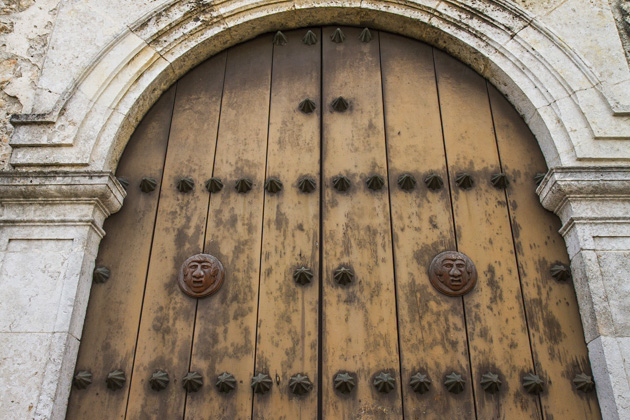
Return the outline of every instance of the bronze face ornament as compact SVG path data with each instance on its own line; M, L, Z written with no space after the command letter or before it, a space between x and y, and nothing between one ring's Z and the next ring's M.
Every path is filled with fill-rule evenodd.
M181 290L187 295L196 298L203 298L211 295L217 292L222 285L224 280L224 268L220 261L214 256L207 254L196 254L185 260L180 270L178 277L178 283Z
M431 263L429 270L429 278L433 286L440 292L449 296L460 296L469 292L475 287L477 279L477 274L476 269L469 257L462 253L455 251L445 251L436 256Z

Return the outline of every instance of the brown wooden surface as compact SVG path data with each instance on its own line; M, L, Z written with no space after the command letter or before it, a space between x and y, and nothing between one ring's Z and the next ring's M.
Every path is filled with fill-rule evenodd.
M296 419L317 419L318 368L319 234L320 123L321 107L320 93L321 43L310 46L301 43L306 30L286 32L288 45L274 47L273 69L267 159L267 177L278 177L284 184L284 190L275 194L265 193L265 204L256 361L256 370L266 372L280 381L270 394L254 400L253 418ZM313 390L304 396L298 397L289 391L289 378L297 373L306 374L314 385ZM295 269L302 266L309 267L314 274L311 284L301 286L294 282L292 276ZM309 175L317 181L318 189L308 194L302 193L297 187L298 178ZM309 115L301 113L297 105L308 97L318 105L316 111ZM317 28L313 31L320 40L322 31Z
M375 173L387 177L379 55L378 32L373 31L374 40L363 44L359 39L360 29L343 27L347 39L341 44L330 42L330 36L336 28L328 27L323 29L323 160L322 164L323 182L322 224L323 234L323 301L322 342L323 418L332 419L371 418L378 419L402 418L396 315L396 307L389 206L386 185L381 191L370 191L365 184L365 179ZM338 395L332 386L334 375L340 371L350 371L357 376L356 388L348 395ZM396 388L389 394L378 393L372 384L373 376L384 370L390 372L396 379ZM333 271L343 264L351 266L356 274L352 284L339 286L333 279ZM350 191L338 193L332 186L331 178L340 174L347 176L353 182ZM329 104L338 96L348 99L351 107L345 113L333 112Z
M546 164L534 137L516 111L496 89L490 86L489 93L503 170L510 176L511 184L507 190L508 201L529 327L537 373L545 380L547 387L541 398L545 419L597 419L601 418L595 392L585 393L576 390L572 381L577 374L584 372L591 375L582 327L572 282L558 282L550 276L550 267L559 262L568 265L569 261L565 245L558 232L561 226L559 219L541 206L535 191L536 185L533 179L537 172L547 172Z
M200 392L188 394L186 419L243 419L252 416L252 391L250 387L254 366L261 244L265 166L266 157L272 51L271 36L265 36L229 50L228 54L214 175L224 180L225 186L221 192L212 195L208 212L205 251L219 258L227 270L223 288L215 295L200 301L197 314L191 365L191 370L202 372L207 382ZM226 371L232 373L238 382L237 389L228 394L219 393L215 386L217 376ZM234 182L243 176L253 180L253 189L245 194L236 193Z
M139 321L160 186L153 192L146 194L140 191L139 184L142 177L152 177L161 183L164 158L166 151L176 88L172 86L154 105L136 129L118 166L117 175L127 178L130 184L121 210L107 219L104 227L106 235L101 244L96 264L107 266L111 271L112 277L105 284L93 284L77 363L76 371L87 370L93 373L93 383L85 391L73 388L66 419L79 420L94 418L94 413L107 413L107 419L124 419L129 381L122 390L112 391L106 388L105 379L110 371L122 369L129 379L133 362Z
M183 294L177 284L177 274L184 260L202 250L208 203L208 194L203 185L212 172L214 152L225 58L225 54L221 54L199 66L179 81L173 114L173 119L164 170L164 179L161 191L147 280L147 284L138 336L137 352L133 372L126 419L182 418L186 393L182 390L181 379L188 371L196 304L196 300ZM149 378L158 369L166 371L170 377L170 385L159 393L149 388ZM176 185L180 178L188 176L195 180L195 188L187 193L178 192Z
M107 221L97 264L111 267L113 278L92 288L77 370L92 370L95 382L85 390L72 390L67 419L372 419L600 419L596 396L576 391L572 380L578 372L591 373L572 283L559 283L548 274L552 264L568 261L556 216L541 209L532 176L547 169L535 140L514 109L494 88L463 64L426 45L402 37L372 31L372 42L359 41L360 28L342 28L347 38L340 45L329 40L336 27L313 29L319 42L311 47L301 43L306 29L287 32L288 45L273 46L271 33L221 53L187 74L159 100L138 127L119 164L118 174L132 181L122 210ZM428 281L428 266L437 252L455 248L471 257L479 273L478 287L462 298L439 294ZM220 258L226 269L225 283L216 295L198 301L182 294L175 278L184 259L203 250ZM356 374L357 386L349 396L335 392L332 377L341 370ZM303 372L315 383L313 392L295 398L288 389L289 378ZM540 397L528 394L522 387L522 376L533 370L544 378L545 390ZM254 372L269 373L274 382L270 393L254 396L249 383ZM396 377L396 389L387 395L377 392L371 381L383 369ZM465 376L467 389L457 396L446 391L442 381L453 370ZM479 384L482 373L498 372L503 383L499 394L487 394ZM114 392L105 388L106 373L121 368L129 378L124 389ZM420 370L433 380L428 394L415 394L408 384L411 376ZM225 371L235 374L238 388L229 395L217 392L216 376ZM167 370L172 382L160 393L149 389L148 381L155 369ZM180 380L189 371L199 371L205 384L197 393L186 393ZM350 265L357 274L352 285L335 284L333 271L341 265ZM302 264L314 270L313 282L305 287L294 284L291 273ZM397 185L398 175L409 171L419 183L412 192L403 192ZM475 187L465 192L455 185L456 174L466 171L474 175ZM307 174L317 180L317 190L308 195L298 191L297 180ZM491 187L490 176L504 170L512 182L505 191ZM332 176L347 175L353 183L349 191L341 194L332 188ZM444 178L444 188L433 193L422 182L433 171ZM264 192L265 178L279 176L285 187L278 195ZM384 176L387 183L381 191L369 191L364 180L375 173ZM158 179L158 191L142 194L137 186L144 175ZM174 186L182 176L191 176L196 182L193 192L182 194ZM209 195L203 184L213 175L225 183L224 190ZM255 182L248 194L237 194L233 183L244 176ZM351 101L349 111L333 112L330 103L340 95ZM307 116L296 108L307 96L317 103L317 111Z
M458 250L470 257L476 266L479 277L476 288L464 297L466 318L477 412L477 417L483 419L507 418L512 419L541 418L539 397L525 392L521 384L522 375L533 370L533 364L524 311L504 191L490 185L490 176L500 169L485 81L470 68L441 52L436 51L435 59L447 157L452 188L452 198ZM479 383L482 375L489 371L499 373L503 386L498 394L490 394L484 391ZM474 176L475 186L467 191L455 186L455 176L463 171Z
M412 419L455 419L474 418L474 413L462 299L444 296L428 282L428 268L434 256L443 251L456 249L439 108L437 97L432 47L409 39L385 33L380 33L385 115L385 125L387 138L391 203L399 319L402 374L405 417ZM467 378L467 390L456 396L448 392L441 384L444 373L459 372ZM410 377L419 371L428 375L433 382L428 393L416 394L409 385ZM407 193L396 186L398 176L403 173L412 173L418 182L416 189ZM446 185L435 193L426 187L423 180L430 173L441 175Z

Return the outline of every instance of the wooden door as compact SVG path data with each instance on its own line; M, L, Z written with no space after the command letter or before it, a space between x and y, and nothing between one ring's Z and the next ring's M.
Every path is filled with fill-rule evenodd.
M600 419L566 253L557 218L539 205L535 177L547 170L537 143L517 113L498 91L464 64L425 44L396 35L350 27L322 27L262 36L212 57L182 78L161 97L137 128L116 170L129 192L121 211L107 220L92 288L67 419ZM199 299L185 294L177 283L181 266L188 257L201 253L216 256L225 270L223 285L214 294ZM431 263L443 251L463 252L474 265L477 284L465 293L431 284Z

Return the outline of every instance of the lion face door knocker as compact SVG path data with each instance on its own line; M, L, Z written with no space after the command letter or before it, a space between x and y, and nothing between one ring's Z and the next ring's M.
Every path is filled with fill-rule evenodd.
M222 263L214 256L207 254L196 254L185 260L180 269L178 277L178 284L180 288L186 295L196 298L203 298L211 295L217 292L222 285L224 280L224 269Z
M431 283L438 291L449 296L460 296L469 292L475 287L477 280L477 274L476 269L469 257L462 253L454 251L446 251L436 255L430 265L429 274L429 278Z

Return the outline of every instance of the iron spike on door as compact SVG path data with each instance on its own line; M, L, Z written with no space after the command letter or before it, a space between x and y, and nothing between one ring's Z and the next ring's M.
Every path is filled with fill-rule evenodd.
M299 267L294 271L293 275L293 279L296 283L300 285L304 285L308 284L312 281L313 275L313 273L311 269L306 267Z
M443 186L443 181L441 177L439 175L432 173L427 176L424 180L425 185L431 190L434 191L440 190Z
M371 33L369 29L367 28L368 27L364 28L359 37L360 40L364 43L370 42L372 39L373 38Z
M388 372L383 371L378 373L374 378L373 383L374 387L381 393L388 393L392 391L395 387L395 378Z
M258 373L257 375L253 376L251 382L251 386L254 392L258 394L264 394L270 391L273 382L267 373Z
M283 46L287 44L288 42L287 38L286 37L281 31L277 31L273 39L273 44L277 46Z
M428 392L430 387L431 381L428 376L420 372L415 373L410 379L410 385L414 392L422 394Z
M332 109L338 112L344 112L349 108L349 104L348 100L347 100L341 96L339 96L332 101L331 104Z
M298 182L298 187L302 193L310 193L314 191L316 187L316 181L311 177L302 177Z
M385 181L383 177L379 175L375 175L371 176L366 179L366 183L367 187L371 190L376 191L380 190L385 185Z
M292 393L296 395L303 395L311 391L314 386L308 377L309 376L299 373L290 378L288 386Z
M345 36L344 34L340 28L337 28L331 36L331 41L335 43L341 43L345 40Z
M76 388L81 390L85 389L91 384L93 380L92 373L88 371L79 371L73 378L73 384Z
M106 381L107 388L113 390L117 390L122 389L126 381L126 377L123 371L118 369L110 372L107 376Z
M316 108L316 104L309 98L307 98L300 102L299 106L298 106L301 112L305 114L309 114L313 113Z
M99 266L94 269L93 274L93 282L96 283L103 283L107 282L111 275L111 272L109 268L104 266Z
M302 41L305 45L309 45L309 46L313 45L317 43L317 36L310 30L309 29L303 38Z
M339 392L343 394L349 394L354 388L356 384L354 377L350 373L346 372L341 372L336 374L333 380L334 388Z
M461 375L455 372L453 372L445 376L444 385L448 391L454 394L460 394L464 389L465 381Z
M481 378L480 383L483 389L487 392L492 394L498 392L500 388L502 383L500 379L499 380L499 375L491 372L486 372L488 373L483 374Z
M152 375L149 381L150 387L154 390L159 392L167 388L168 384L169 384L170 380L168 373L162 370L157 369Z
M147 193L151 192L155 190L157 186L157 182L154 178L148 177L143 177L141 181L139 186L141 191L145 193Z
M197 392L203 385L203 378L198 372L195 371L187 373L182 380L182 385L184 389L188 392Z
M217 377L216 386L219 391L223 393L228 393L235 389L237 384L235 377L230 373L224 372Z
M223 184L220 178L212 177L206 182L205 186L207 190L211 193L216 193L222 190L223 186Z

